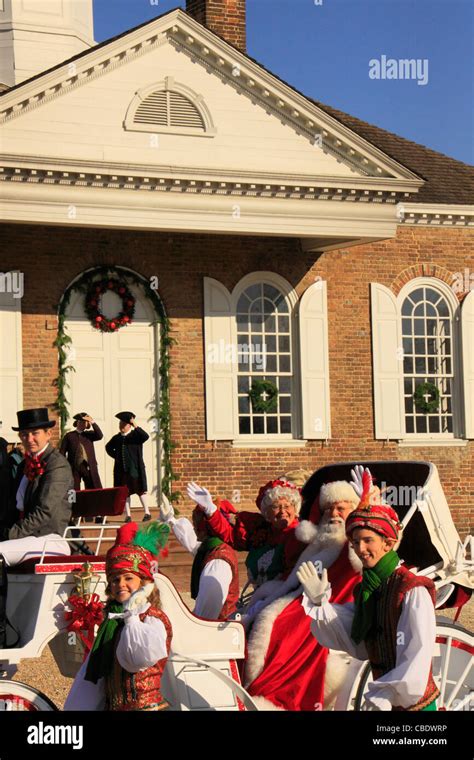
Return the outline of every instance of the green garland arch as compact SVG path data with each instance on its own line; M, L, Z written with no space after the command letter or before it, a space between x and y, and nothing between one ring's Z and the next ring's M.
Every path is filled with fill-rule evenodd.
M148 420L156 425L155 437L160 437L163 456L163 476L161 482L162 492L173 502L181 497L180 491L173 491L173 481L179 480L171 464L171 454L176 445L171 441L171 425L169 383L170 360L169 349L177 340L170 335L170 322L164 310L163 305L156 292L146 279L122 267L109 266L91 269L85 272L69 286L56 308L58 316L58 329L57 336L53 344L58 349L58 374L53 383L57 390L56 401L53 406L60 419L61 437L65 433L69 414L66 390L69 386L67 380L68 373L76 369L68 363L68 349L72 341L65 328L66 313L73 291L79 291L86 294L93 279L116 277L122 278L141 286L159 316L151 324L160 326L160 337L161 341L159 373L160 379L160 399L159 408L155 408Z
M416 386L414 397L415 406L417 410L425 414L438 412L440 400L440 392L437 386L431 382L425 382ZM430 395L433 397L428 402L425 398L425 395Z

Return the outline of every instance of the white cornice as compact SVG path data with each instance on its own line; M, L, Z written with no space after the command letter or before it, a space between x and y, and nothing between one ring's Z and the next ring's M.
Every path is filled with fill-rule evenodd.
M170 41L174 46L192 57L266 109L271 111L297 131L367 177L403 180L410 184L413 193L424 184L423 180L329 115L310 101L211 32L179 9L161 18L87 53L75 60L0 96L0 123L16 118L29 111L125 64L129 61Z
M121 164L108 162L99 164L71 159L59 162L52 157L40 159L33 156L20 157L10 155L2 157L0 164L0 181L45 185L55 185L83 187L91 186L104 188L167 191L171 189L194 193L212 193L274 197L309 198L394 204L409 199L414 191L409 180L401 180L367 177L342 177L298 175L285 175L280 173L222 170L222 171L191 167L153 167L142 165Z
M399 224L415 226L450 227L474 227L474 205L466 204L452 205L454 204L438 204L408 203L404 202L397 205L397 216L399 220Z

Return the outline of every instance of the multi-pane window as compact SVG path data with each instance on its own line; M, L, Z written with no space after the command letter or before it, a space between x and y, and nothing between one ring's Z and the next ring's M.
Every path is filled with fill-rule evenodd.
M259 283L248 286L238 300L236 313L238 352L238 414L240 435L292 435L292 365L291 344L292 340L291 321L291 310L287 300L279 289L267 283ZM256 380L266 380L278 389L275 408L270 411L256 411L249 394ZM262 398L266 400L267 391L262 391Z
M447 300L439 291L427 286L415 288L404 300L402 307L402 320L405 420L407 434L453 434L453 379L454 375L452 321L451 311ZM439 394L437 408L421 409L416 400L417 386L424 386L419 393L426 391L424 397L427 403L436 399L436 394L430 391L430 387L435 386Z

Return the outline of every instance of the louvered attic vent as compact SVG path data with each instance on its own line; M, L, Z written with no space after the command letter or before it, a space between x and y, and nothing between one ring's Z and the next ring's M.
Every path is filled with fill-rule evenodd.
M175 126L184 128L205 129L203 120L199 112L193 104L185 97L178 92L162 91L153 93L146 98L138 108L135 115L134 122L138 124L144 124L164 126Z
M210 113L205 104L201 95L197 94L187 87L175 82L173 78L167 76L164 81L148 87L137 93L128 109L124 125L125 129L133 131L161 132L179 134L198 135L206 137L214 136L215 130Z

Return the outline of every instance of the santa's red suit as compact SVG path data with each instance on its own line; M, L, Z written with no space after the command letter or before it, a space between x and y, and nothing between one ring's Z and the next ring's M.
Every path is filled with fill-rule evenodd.
M280 709L292 711L323 709L324 699L326 664L329 651L318 643L311 632L309 620L302 605L303 589L299 585L295 590L276 600L260 612L254 623L249 637L245 676L246 689L262 709ZM305 549L299 561L314 561L320 558L327 570L332 590L331 602L342 604L353 600L353 589L360 580L360 563L346 540L340 539L329 549L322 549L317 543L317 528L311 524L303 523L296 536L301 539L310 524L310 539L316 541Z

